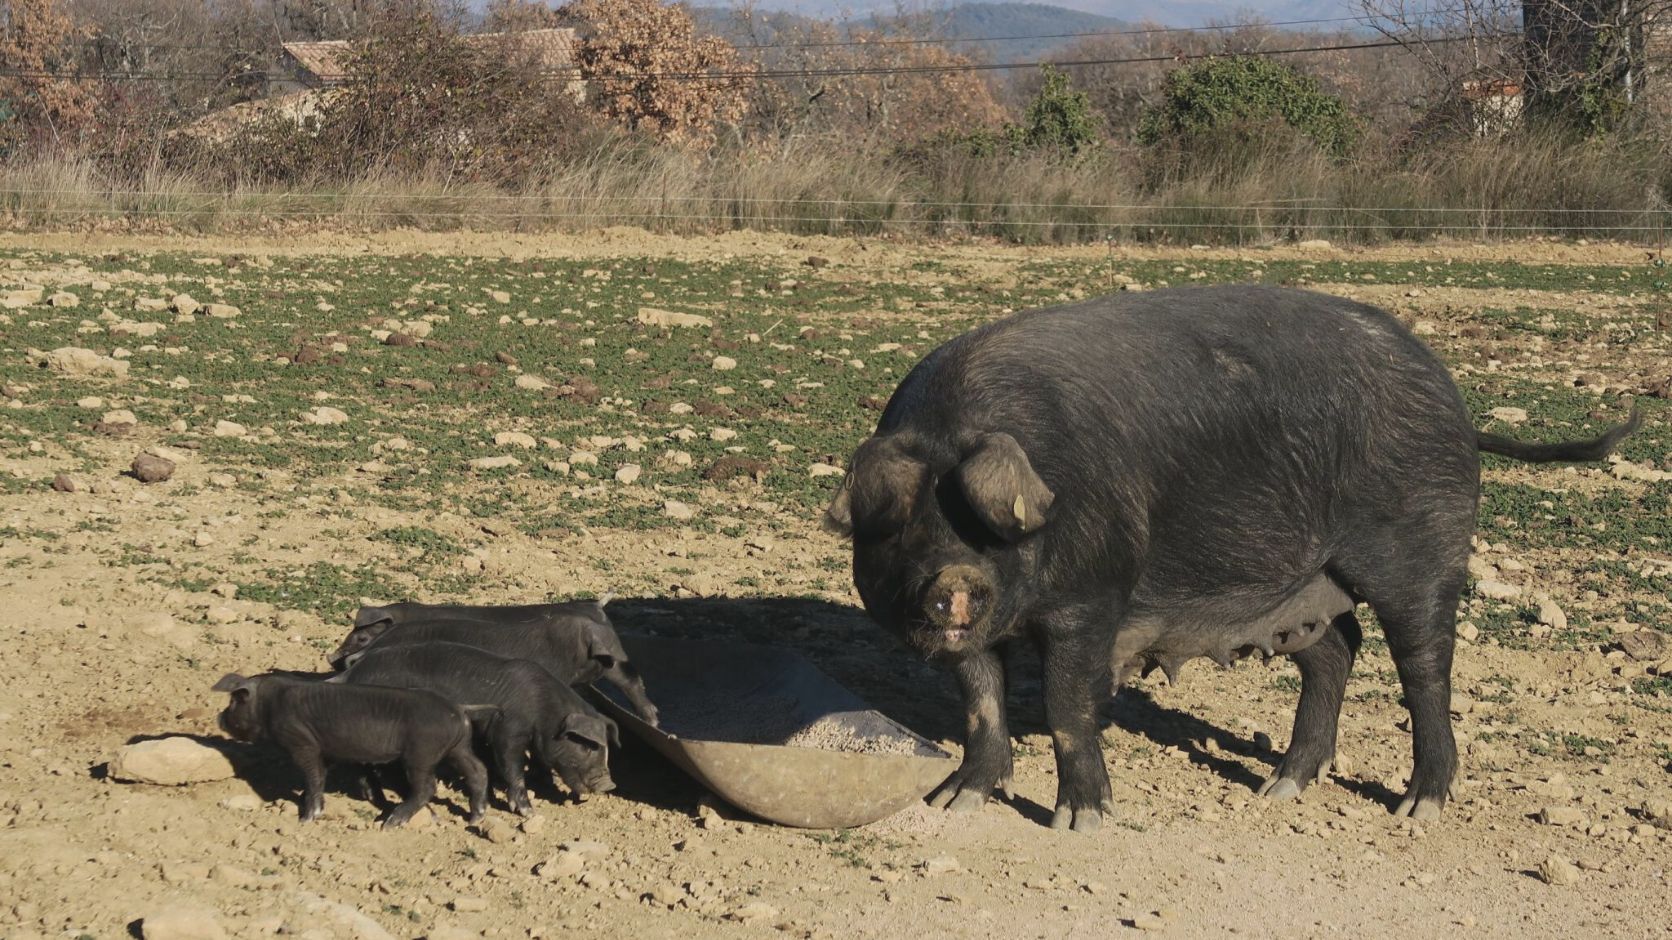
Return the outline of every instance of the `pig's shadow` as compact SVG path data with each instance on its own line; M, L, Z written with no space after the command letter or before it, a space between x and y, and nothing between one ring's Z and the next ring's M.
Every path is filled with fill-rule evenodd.
M797 652L880 711L933 741L961 742L964 720L962 701L950 673L927 662L869 619L862 609L812 598L765 597L757 598L624 598L611 601L607 611L622 634L731 641L787 648ZM1255 789L1263 778L1229 755L1244 755L1274 766L1279 755L1255 747L1252 741L1188 713L1162 705L1141 688L1123 689L1102 712L1103 725L1138 735L1161 747L1174 746L1227 780ZM619 753L616 795L671 809L691 810L704 790L641 742L629 739ZM1008 709L1013 737L1046 734L1038 657L1024 644L1006 654L1011 692ZM1029 818L1048 823L1051 810L1019 797L1012 805ZM1213 753L1202 747L1211 738L1224 753ZM654 677L646 677L650 695L655 700Z

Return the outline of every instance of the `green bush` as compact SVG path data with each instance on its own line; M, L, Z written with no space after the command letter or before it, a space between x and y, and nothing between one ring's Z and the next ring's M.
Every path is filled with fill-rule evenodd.
M1006 128L1008 135L1028 151L1073 155L1095 146L1099 138L1098 121L1088 97L1084 92L1071 90L1066 74L1046 64L1043 68L1044 85L1028 105L1022 126L1011 125Z
M1307 137L1324 151L1338 158L1346 156L1360 137L1359 123L1340 98L1324 91L1315 80L1283 64L1256 55L1206 59L1174 70L1164 82L1162 100L1146 112L1139 126L1139 141L1150 144L1253 128L1281 121Z

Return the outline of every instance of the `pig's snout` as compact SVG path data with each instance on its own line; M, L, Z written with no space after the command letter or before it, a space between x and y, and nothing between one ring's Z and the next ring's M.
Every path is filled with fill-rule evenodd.
M957 646L969 638L974 628L983 622L991 605L993 590L989 581L979 570L970 566L952 566L941 571L930 584L924 595L923 606L925 629L934 645L949 647Z

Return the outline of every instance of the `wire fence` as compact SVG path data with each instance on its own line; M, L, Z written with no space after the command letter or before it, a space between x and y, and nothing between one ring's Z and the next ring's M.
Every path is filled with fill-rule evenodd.
M913 234L931 236L989 236L1027 241L1087 242L1110 241L1242 244L1322 238L1354 243L1443 237L1488 240L1551 236L1605 239L1663 246L1669 209L1476 206L1415 207L1327 205L1304 201L1217 205L1115 203L969 202L906 199L670 195L346 192L81 190L21 187L0 189L0 219L17 226L61 228L93 223L146 223L187 230L246 228L252 223L339 224L397 228L577 231L620 225L690 234L746 229L837 235Z

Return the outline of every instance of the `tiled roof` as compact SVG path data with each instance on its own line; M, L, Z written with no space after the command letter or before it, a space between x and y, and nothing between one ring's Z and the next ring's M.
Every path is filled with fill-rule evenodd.
M538 68L555 70L573 67L573 49L576 39L575 30L568 28L549 28L506 33L484 33L465 37L470 44L491 44L504 49L505 53L524 52L532 56ZM344 65L349 47L348 41L335 41L283 43L283 49L312 80L324 84L340 82L347 76Z

